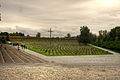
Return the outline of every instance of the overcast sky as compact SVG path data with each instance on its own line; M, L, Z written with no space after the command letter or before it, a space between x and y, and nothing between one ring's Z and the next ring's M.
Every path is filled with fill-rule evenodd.
M0 2L2 6L0 10L0 11L2 15L2 20L0 23L0 31L16 32L16 31L20 32L24 32L26 34L34 35L38 32L39 32L43 35L41 36L47 36L50 34L47 32L51 27L53 31L54 30L53 36L64 36L68 33L71 33L72 36L77 35L80 33L79 28L80 30L80 26L86 25L90 28L92 33L98 34L98 31L101 30L109 30L115 27L120 25L120 0L0 0Z

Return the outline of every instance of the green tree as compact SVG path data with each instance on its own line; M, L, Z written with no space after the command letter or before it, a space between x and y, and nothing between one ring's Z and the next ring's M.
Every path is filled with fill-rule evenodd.
M91 42L96 42L97 38L97 36L95 34L89 33L90 42L93 43Z
M108 41L110 39L109 32L106 31L108 30L100 30L99 33L98 40L99 42Z
M82 26L84 27L80 27L80 35L78 37L78 42L80 43L84 43L86 45L88 43L90 43L90 29L86 26Z
M116 41L120 40L120 26L118 26L116 27L112 29L111 28L110 35L110 40L113 41L118 40Z
M36 35L36 37L40 37L39 38L41 37L41 33L38 32Z
M1 41L2 43L6 43L6 41L9 41L9 33L7 32L1 32L0 34L2 37L1 36Z
M67 38L71 38L71 34L69 32L67 35Z
M24 36L24 33L19 32L19 36Z
M17 32L16 31L15 36L19 36L19 33Z
M6 43L6 40L3 35L2 38L0 40L2 43Z
M6 41L10 41L9 36L8 34L6 37Z

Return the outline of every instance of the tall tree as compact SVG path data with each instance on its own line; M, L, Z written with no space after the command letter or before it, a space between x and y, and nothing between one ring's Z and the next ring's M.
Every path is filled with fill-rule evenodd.
M100 30L99 32L98 41L103 42L104 41L108 41L110 37L109 36L109 32L106 31L108 30Z
M112 29L111 28L110 34L110 38L112 41L116 41L120 40L120 26L118 26L116 27Z
M88 43L90 43L90 29L86 26L82 26L84 27L80 27L80 34L78 38L78 42L80 43L84 43L86 45Z
M4 44L6 41L9 41L9 33L7 32L1 32L0 35L2 36L1 40Z

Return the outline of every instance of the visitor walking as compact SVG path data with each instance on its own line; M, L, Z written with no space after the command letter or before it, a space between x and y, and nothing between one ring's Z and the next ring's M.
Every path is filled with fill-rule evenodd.
M25 45L23 45L24 49L27 49L27 46Z
M23 48L23 44L21 44L22 50Z
M20 50L20 46L18 44L18 52Z

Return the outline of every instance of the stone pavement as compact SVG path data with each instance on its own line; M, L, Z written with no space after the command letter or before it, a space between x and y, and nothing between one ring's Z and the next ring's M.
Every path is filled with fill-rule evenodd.
M27 49L23 51L26 51L28 53L36 56L49 61L52 62L63 64L75 64L86 65L90 65L88 64L93 65L120 65L120 54L109 50L105 49L95 46L94 47L110 52L114 54L112 55L87 55L73 56L46 56L35 52ZM93 46L92 44L91 46Z

